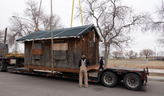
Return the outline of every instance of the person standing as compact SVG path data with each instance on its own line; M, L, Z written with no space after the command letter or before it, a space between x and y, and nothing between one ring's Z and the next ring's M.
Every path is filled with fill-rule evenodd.
M82 57L80 61L79 62L79 69L80 67L79 76L79 86L81 89L82 86L83 78L84 76L84 81L86 89L88 86L88 81L87 68L87 64L89 64L89 60L85 59L85 55L82 55Z
M101 57L100 62L100 66L98 70L102 69L103 70L104 69L103 66L104 65L103 61L103 57Z

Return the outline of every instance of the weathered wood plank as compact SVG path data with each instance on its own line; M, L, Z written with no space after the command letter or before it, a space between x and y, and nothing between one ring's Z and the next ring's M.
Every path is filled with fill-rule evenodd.
M53 70L54 71L67 72L75 73L79 73L79 69L75 69L63 68L58 68L54 67ZM50 67L40 66L36 66L30 65L29 68L34 69L47 70L52 70L52 68ZM26 65L23 67L28 68L28 66Z
M33 55L43 55L43 49L33 49L32 52Z
M44 64L40 66L51 67L51 42L46 42L44 43L43 44L43 54L44 62L43 60Z
M35 59L41 59L41 56L39 55L33 55L32 58Z
M54 71L67 72L75 73L79 73L79 67L78 69L64 68L58 68L54 67L53 70ZM36 66L30 65L29 68L34 69L47 70L52 70L52 68L50 67L40 66ZM87 72L88 71L95 68L99 67L99 64L97 64L93 66L87 68ZM28 68L28 66L26 65L23 67Z
M24 65L28 65L28 63L30 55L30 51L32 43L30 41L26 41L25 44L25 52L24 61ZM31 62L30 63L31 65Z
M66 51L62 51L61 50L57 51L53 51L55 60L66 60Z
M34 45L33 49L42 49L42 43L41 43L37 41L34 43Z

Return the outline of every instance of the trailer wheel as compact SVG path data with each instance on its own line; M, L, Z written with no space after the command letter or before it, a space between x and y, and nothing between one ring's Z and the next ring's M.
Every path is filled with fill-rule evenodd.
M127 88L131 90L139 90L142 85L142 83L141 79L138 75L133 73L128 73L130 74L126 74L124 78L124 84L126 87Z
M102 82L104 86L111 87L115 86L117 83L118 79L116 75L112 72L106 72L102 74L101 78L101 82Z

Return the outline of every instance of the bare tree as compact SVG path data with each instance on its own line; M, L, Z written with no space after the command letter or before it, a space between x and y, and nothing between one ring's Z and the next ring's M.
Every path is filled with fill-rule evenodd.
M157 57L164 57L164 51L160 51L157 53Z
M152 29L150 30L155 31L159 34L157 34L158 36L157 42L163 47L164 47L164 1L162 0L161 0L160 5L159 4L156 8L156 12L158 17L156 19L158 18L158 20L153 20L151 17L148 23L147 21L145 28L144 28L146 31Z
M45 14L41 19L43 20L41 20L43 24L43 28L44 26L43 30L50 30L51 20L51 15L47 15ZM63 28L62 24L61 23L61 19L58 15L54 14L52 15L53 21L53 23L52 28L55 29Z
M85 23L89 23L93 21L95 23L99 33L101 34L101 39L102 37L104 48L105 46L105 66L107 66L107 59L106 57L109 55L111 47L122 48L129 45L129 43L134 39L129 35L131 30L133 27L133 26L141 24L142 19L145 18L144 16L140 15L134 15L133 12L132 8L125 6L120 3L120 0L83 0L82 4L85 4L85 8L84 6L82 10L83 16L83 20L84 18ZM80 11L79 10L76 17L79 17L80 13L79 13Z
M146 58L147 60L149 56L153 56L154 54L153 50L151 49L144 49L140 52L140 56L145 56Z
M105 56L104 57L105 54L105 50L101 50L101 54L104 58Z
M113 58L117 58L116 59L124 57L123 55L123 51L122 50L120 51L113 51L112 54Z
M128 51L124 54L131 59L137 58L137 54L138 56L137 52L135 52L132 50Z
M34 32L37 25L37 17L39 13L39 7L38 2L37 2L33 0L30 0L26 1L26 7L24 11L24 16L23 18L18 15L19 14L14 13L14 16L17 18L10 18L11 25L9 29L10 29L10 34L8 36L8 44L13 47L13 50L11 51L18 51L19 49L19 44L21 43L17 42L16 43L16 39L20 38L24 36ZM50 30L50 17L52 17L44 13L44 11L41 7L40 14L40 15L38 19L39 19L38 29L43 31L46 30ZM60 17L55 14L53 14L53 29L56 29L64 27L62 26Z

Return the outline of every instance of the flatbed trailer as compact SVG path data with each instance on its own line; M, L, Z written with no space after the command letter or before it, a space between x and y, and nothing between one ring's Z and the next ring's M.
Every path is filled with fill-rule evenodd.
M107 68L101 71L95 70L97 69L93 69L89 71L88 72L88 81L91 82L96 82L94 83L102 82L103 85L107 87L113 87L117 84L122 80L126 88L132 90L139 90L145 81L145 85L147 81L147 75L149 74L148 69L149 68L143 68L145 69L140 68L116 67L110 67L112 68ZM9 72L15 73L30 74L40 75L47 76L57 77L64 78L79 80L79 74L77 73L62 72L56 71L52 74L52 72L47 70L42 70L30 69L28 72L28 69L23 67L21 68L9 68L8 71Z
M23 62L24 64L24 58L22 57L0 57L0 72L5 71L7 71L8 68L15 68L24 67Z

